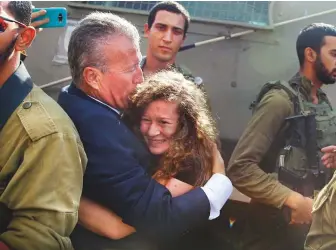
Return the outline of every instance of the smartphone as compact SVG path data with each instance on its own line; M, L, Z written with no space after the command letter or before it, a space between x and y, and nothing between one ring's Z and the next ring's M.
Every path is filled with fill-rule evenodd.
M49 18L49 22L38 27L41 28L52 28L65 27L67 23L67 10L66 8L56 7L52 7L50 8L35 8L34 7L33 12L36 12L43 9L46 10L46 14L37 18L31 21L36 21L41 20L47 18Z

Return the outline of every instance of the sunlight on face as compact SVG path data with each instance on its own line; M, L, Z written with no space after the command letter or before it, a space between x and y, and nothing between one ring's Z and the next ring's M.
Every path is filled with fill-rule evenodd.
M176 103L162 100L158 100L149 104L144 113L141 120L140 128L141 132L144 137L149 149L152 154L158 155L162 154L168 150L171 144L173 137L177 131L179 116Z
M104 47L104 51L108 59L107 65L108 71L103 74L99 89L100 95L106 103L118 109L124 110L123 109L127 108L129 100L129 96L135 89L137 84L143 83L143 75L140 66L140 55L138 45L125 36L114 37L113 41Z

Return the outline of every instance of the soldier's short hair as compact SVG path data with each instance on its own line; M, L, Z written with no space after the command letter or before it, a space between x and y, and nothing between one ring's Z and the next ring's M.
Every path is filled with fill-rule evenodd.
M302 29L297 39L296 46L297 53L300 64L300 66L303 66L304 60L304 52L306 48L310 48L314 50L316 53L320 53L320 48L324 45L325 41L325 39L324 41L325 36L336 36L336 26L328 24L322 23L314 23L309 25Z
M31 21L32 7L33 9L31 1L10 1L7 7L9 11L14 17L15 20L20 22L26 25L29 25Z
M157 12L163 10L177 14L182 14L185 19L184 32L184 36L185 36L188 30L190 22L190 16L188 11L180 4L174 1L162 1L153 6L153 7L150 11L148 16L148 20L147 22L150 30L155 20Z

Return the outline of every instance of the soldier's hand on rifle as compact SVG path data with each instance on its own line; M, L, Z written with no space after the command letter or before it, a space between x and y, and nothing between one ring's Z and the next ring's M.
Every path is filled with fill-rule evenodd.
M336 146L327 146L329 147L325 147L321 150L324 154L321 159L324 165L328 168L336 168Z
M34 19L35 19L46 14L46 10L39 10L41 11L33 12L31 18L32 21L31 26L32 26L37 30L35 31L40 32L44 29L41 28L37 28L40 26L49 22L49 18L46 18L38 21L34 21Z
M285 205L289 207L291 210L291 220L290 224L307 224L311 223L312 217L312 211L313 201L311 198L305 197L298 193L293 191L287 199L285 203Z

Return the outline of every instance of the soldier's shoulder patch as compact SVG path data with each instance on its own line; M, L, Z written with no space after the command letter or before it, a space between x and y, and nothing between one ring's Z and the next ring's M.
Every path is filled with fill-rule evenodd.
M185 78L191 81L196 85L199 86L203 84L203 80L202 78L198 76L194 76L189 68L188 68L184 65L176 65L177 71L183 74Z
M189 69L184 65L175 65L178 67L176 67L179 72L186 76L193 77L193 75L190 69Z
M201 77L197 76L195 77L194 78L194 83L198 86L202 85L203 83L203 79Z
M22 124L28 135L32 141L36 141L45 136L58 132L57 127L54 121L51 117L49 113L46 109L44 104L39 100L32 95L35 95L35 91L41 91L41 90L34 88L17 109L17 114Z

